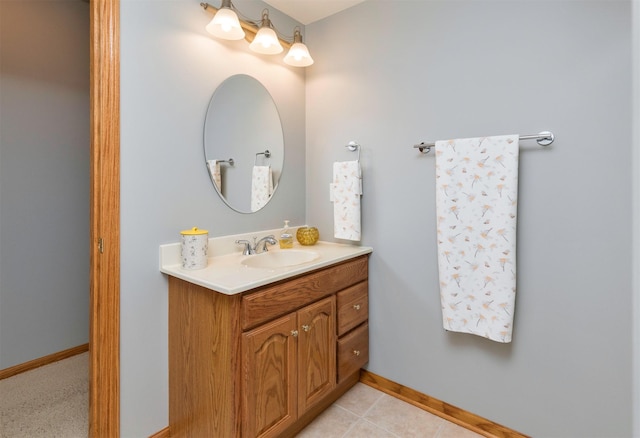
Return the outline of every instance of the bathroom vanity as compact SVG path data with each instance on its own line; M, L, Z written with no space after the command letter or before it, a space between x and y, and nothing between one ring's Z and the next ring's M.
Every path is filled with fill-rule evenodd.
M296 266L263 269L247 267L237 255L214 257L206 270L182 273L179 267L161 263L161 270L169 275L169 411L170 433L171 437L274 437L293 436L359 380L359 370L368 360L368 259L371 249L323 242L311 248L318 257ZM239 271L223 273L225 263L242 265ZM222 281L231 277L237 282L234 287L221 285ZM241 287L238 272L246 274L248 281Z

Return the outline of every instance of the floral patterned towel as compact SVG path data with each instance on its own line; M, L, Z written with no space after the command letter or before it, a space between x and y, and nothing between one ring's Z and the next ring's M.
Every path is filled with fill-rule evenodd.
M263 207L269 200L273 192L273 181L271 167L269 166L254 166L252 174L251 197L251 211L256 211Z
M436 188L438 259L443 325L446 330L474 334L505 343L511 342L516 288L516 239L519 138L518 134L492 137L461 139L436 142Z
M356 241L361 241L361 220L360 197L362 194L362 186L361 171L359 161L347 161L333 163L333 182L331 185L331 200L334 204L334 238Z

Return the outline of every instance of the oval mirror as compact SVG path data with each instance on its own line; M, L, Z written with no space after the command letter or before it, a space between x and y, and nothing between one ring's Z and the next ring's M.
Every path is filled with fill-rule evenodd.
M255 212L266 205L277 188L284 161L284 140L281 122L275 103L266 88L256 79L247 75L240 74L226 78L215 91L208 106L204 127L204 147L205 163L214 188L229 207L241 213Z

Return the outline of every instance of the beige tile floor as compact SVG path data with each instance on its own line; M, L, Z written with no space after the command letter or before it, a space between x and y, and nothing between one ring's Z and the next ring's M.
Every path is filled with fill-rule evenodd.
M364 384L358 383L297 435L297 438L476 438L482 436L473 432Z

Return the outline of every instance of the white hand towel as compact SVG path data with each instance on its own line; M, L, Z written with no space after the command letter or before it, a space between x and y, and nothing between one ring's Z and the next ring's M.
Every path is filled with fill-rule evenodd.
M269 200L273 192L273 181L271 167L269 166L254 166L252 173L251 196L251 211L256 211L263 207Z
M207 166L212 180L214 184L217 188L220 194L222 189L221 184L221 176L220 163L216 160L207 160Z
M355 241L360 241L361 237L361 223L360 196L362 193L362 185L361 172L359 161L348 161L346 162L335 162L333 165L333 182L331 186L331 199L334 204L334 237L341 239L345 239Z
M511 342L516 290L516 226L518 182L518 135L463 139L436 142L436 190L438 258L443 324L446 330L474 334L505 343Z

